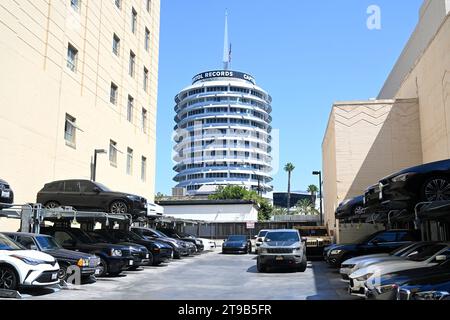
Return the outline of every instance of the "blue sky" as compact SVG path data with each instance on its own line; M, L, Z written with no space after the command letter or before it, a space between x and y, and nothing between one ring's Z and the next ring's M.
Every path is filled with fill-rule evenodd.
M192 77L197 73L222 67L224 12L227 7L229 15L229 34L233 50L232 69L251 73L256 79L257 83L273 96L273 128L280 130L279 165L281 169L285 163L292 162L296 167L292 179L293 190L305 190L310 183L317 183L317 177L311 176L311 171L321 169L321 145L332 103L341 100L355 100L376 97L414 28L418 19L418 13L422 0L310 0L161 0L161 19L157 143L156 191L170 194L173 185L172 134L174 124L174 97L178 91L189 85ZM367 9L371 5L378 5L381 9L381 30L370 30L366 27ZM280 169L274 176L273 184L276 190L286 190L287 174Z

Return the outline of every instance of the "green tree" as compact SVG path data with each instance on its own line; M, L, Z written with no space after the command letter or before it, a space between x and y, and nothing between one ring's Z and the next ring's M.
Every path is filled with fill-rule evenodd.
M161 200L165 197L167 196L163 194L164 193L158 192L155 196L155 201L159 201Z
M287 163L284 168L284 169L288 174L288 181L287 200L287 210L288 214L289 214L291 206L290 207L291 189L291 174L295 167L292 163Z
M311 201L313 205L316 203L317 193L319 190L317 186L313 184L312 184L310 185L309 185L307 190L311 195Z
M258 207L258 221L264 221L269 220L272 215L273 211L273 207L268 200L259 195L256 191L250 191L243 187L235 185L229 185L227 186L220 186L215 193L210 195L208 198L212 200L229 200L233 199L238 200L248 200L252 201L256 203Z
M320 213L315 208L312 202L308 199L302 199L298 201L296 205L296 214L305 215L317 215Z

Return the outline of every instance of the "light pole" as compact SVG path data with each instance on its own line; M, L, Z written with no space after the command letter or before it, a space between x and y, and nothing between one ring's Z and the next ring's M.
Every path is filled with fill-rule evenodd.
M322 175L321 171L313 171L312 174L315 175L319 176L319 189L320 207L320 225L323 225L323 217L322 200Z
M96 181L96 173L97 159L97 155L100 154L105 154L108 152L104 149L95 149L94 152L93 169L92 176L92 180L95 181Z

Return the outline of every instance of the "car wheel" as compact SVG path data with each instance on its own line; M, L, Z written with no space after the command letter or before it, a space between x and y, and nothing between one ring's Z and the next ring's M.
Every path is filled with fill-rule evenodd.
M304 255L303 253L302 260L299 267L298 266L298 271L301 272L305 272L307 268L307 258L305 254Z
M364 207L359 205L356 205L356 206L352 208L352 215L354 216L358 216L363 214L364 212Z
M150 251L149 254L149 261L147 265L150 266L152 266L154 261L154 258L152 253Z
M14 269L8 266L0 266L0 289L13 290L17 290L18 288L19 283L19 279Z
M100 258L100 262L98 266L96 267L100 270L98 276L99 277L103 277L107 275L108 271L108 267L106 261L102 258Z
M266 271L266 266L258 261L257 262L257 271L261 273L267 272Z
M128 213L128 207L126 203L122 201L114 201L110 206L110 213L117 214L123 214Z
M45 206L46 209L55 209L61 206L58 202L54 201L50 201L46 203Z
M430 178L426 180L422 187L421 192L421 200L429 202L436 201L450 200L450 178L443 176L436 176Z
M61 280L66 280L67 276L67 273L68 265L63 263L61 264L60 262L60 269L58 271L58 279Z

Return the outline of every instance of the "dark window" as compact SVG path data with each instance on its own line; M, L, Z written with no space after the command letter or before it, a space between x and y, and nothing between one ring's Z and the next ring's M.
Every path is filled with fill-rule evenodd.
M92 183L88 181L81 181L80 184L80 192L93 192L95 187L96 186Z
M64 191L67 192L80 192L79 182L77 181L66 181L65 184Z
M382 243L385 242L395 242L397 237L397 233L393 232L384 232L377 235L373 238L372 238L371 242L375 241L378 242Z
M63 191L64 187L64 183L62 182L53 182L55 183L50 183L45 185L44 190L47 191Z
M397 241L401 242L404 241L416 241L416 240L413 235L409 232L405 232L407 231L403 232L399 232L397 235Z
M34 241L31 237L25 236L18 236L16 240L19 243L25 247L25 248L30 249L31 249L31 246L35 246L36 245Z

